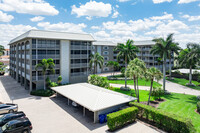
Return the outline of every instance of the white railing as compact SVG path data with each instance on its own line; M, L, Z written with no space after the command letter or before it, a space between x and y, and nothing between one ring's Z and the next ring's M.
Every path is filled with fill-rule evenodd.
M85 63L78 63L74 64L71 64L71 67L89 67L89 64Z
M26 69L30 69L30 65L26 64Z

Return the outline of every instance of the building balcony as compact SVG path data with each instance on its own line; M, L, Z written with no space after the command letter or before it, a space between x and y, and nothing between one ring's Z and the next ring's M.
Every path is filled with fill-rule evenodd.
M79 46L71 45L71 50L87 50L92 49L88 46Z
M26 59L30 59L30 55L26 55Z
M26 69L30 69L30 65L26 64Z
M87 72L79 72L75 73L71 73L71 76L86 76L87 74ZM89 75L89 72L88 73Z
M45 55L32 55L32 59L49 59L47 58L59 59L60 57L60 55L58 54L54 55L56 54L47 54Z
M71 58L74 59L85 59L89 58L89 55L85 54L81 54L75 55L76 54L71 54Z
M36 76L32 76L32 79L33 81L44 80L44 76ZM57 75L47 75L45 76L46 78L49 77L51 79L57 79L59 75L60 74L55 74Z
M77 63L75 64L71 64L71 68L76 68L89 67L89 64L87 63Z

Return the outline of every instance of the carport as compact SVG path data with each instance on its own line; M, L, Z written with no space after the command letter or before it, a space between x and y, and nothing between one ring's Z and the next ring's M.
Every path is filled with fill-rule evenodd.
M88 110L93 112L94 114L94 122L95 124L98 120L98 116L101 114L104 114L110 112L111 112L124 106L130 102L136 100L136 98L126 95L116 92L100 87L96 86L86 83L76 83L78 84L74 84L56 87L52 87L51 89L67 98L68 99L68 103L69 105L69 100L71 100L75 102L83 107L83 114L85 117L85 109L89 109Z

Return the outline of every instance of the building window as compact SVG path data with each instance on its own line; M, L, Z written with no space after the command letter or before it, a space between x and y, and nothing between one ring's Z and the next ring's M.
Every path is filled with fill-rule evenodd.
M95 46L92 46L92 49L95 50Z
M107 46L103 46L104 51L105 50L108 50L110 48Z
M104 66L108 65L107 64L107 62L104 62Z
M105 66L104 71L109 71L109 69L110 68L106 67Z
M109 60L109 57L105 56L107 57L104 57L104 60Z
M108 55L110 53L108 51L104 51L103 53L104 55Z
M32 44L36 44L36 39L32 39Z

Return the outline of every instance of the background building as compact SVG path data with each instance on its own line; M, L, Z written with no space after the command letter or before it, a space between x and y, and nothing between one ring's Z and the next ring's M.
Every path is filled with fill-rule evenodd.
M98 41L93 43L93 53L97 52L101 54L104 58L104 64L102 69L101 70L98 66L97 73L111 72L114 70L110 67L107 67L106 64L109 61L117 61L117 54L118 52L113 51L114 49L117 45L117 43L115 43L107 41ZM139 52L137 54L138 58L144 61L147 67L147 68L154 67L155 67L161 70L162 72L162 63L159 62L158 59L161 56L157 55L154 55L150 54L151 47L152 48L155 44L155 42L147 40L148 41L135 41L134 44L135 45L139 48ZM167 59L166 71L167 70L169 69L169 59ZM125 67L124 66L123 60L119 60L121 61L119 62L121 67ZM173 67L174 61L173 57L171 60L172 64L172 68Z
M6 65L9 65L10 54L10 50L9 49L5 49L4 53L0 58L0 62L3 62L5 66Z
M9 46L10 44L10 75L20 83L27 89L33 90L35 89L39 89L43 88L43 83L44 79L43 78L41 69L35 70L35 65L39 63L43 59L53 58L55 65L55 74L51 74L48 70L47 76L53 81L57 80L57 76L61 75L63 79L61 83L73 83L86 81L89 74L89 56L91 53L91 46L94 39L90 34L81 34L61 32L57 32L36 30L31 30L27 32L10 41Z

